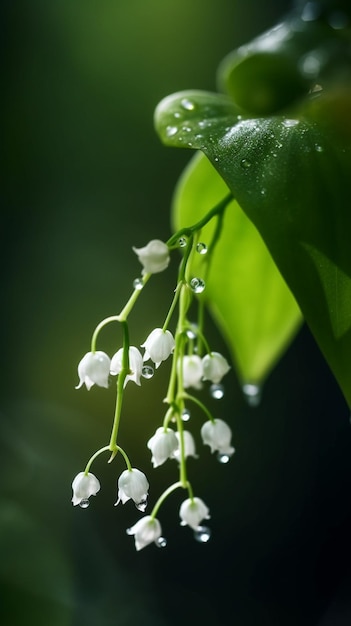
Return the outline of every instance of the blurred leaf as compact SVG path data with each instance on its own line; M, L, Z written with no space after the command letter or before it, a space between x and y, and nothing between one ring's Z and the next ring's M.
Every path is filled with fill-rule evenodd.
M238 203L233 201L226 209L221 236L214 249L203 295L210 310L228 342L241 381L260 384L266 376L295 333L301 322L301 314L257 230L239 207ZM200 153L195 155L179 181L174 198L173 216L176 229L195 223L228 193L227 186L207 159ZM200 277L204 274L207 259L205 255L196 255L192 266L193 274ZM212 220L201 232L201 241L210 242L216 227L216 220Z
M242 208L258 229L298 303L348 401L351 406L351 258L350 249L351 215L349 208L351 160L351 127L349 114L351 102L350 70L346 62L349 58L350 32L343 28L341 34L328 25L328 37L313 57L319 69L314 72L311 89L304 99L295 99L292 107L269 117L245 117L228 96L195 91L183 92L168 97L159 104L155 116L156 127L162 140L169 146L197 148L203 150L226 183ZM305 60L309 34L307 21L304 27L303 46L297 42L295 48L289 44L297 61L299 46ZM285 25L292 40L298 30L295 22L287 21ZM320 25L322 35L326 28L323 20ZM315 81L320 78L324 81L322 86ZM284 47L276 46L283 55ZM279 81L278 72L278 88L285 85Z

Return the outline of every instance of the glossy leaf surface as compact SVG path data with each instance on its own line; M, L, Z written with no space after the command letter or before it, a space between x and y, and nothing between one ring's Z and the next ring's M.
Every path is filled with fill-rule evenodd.
M349 112L351 108L350 49L350 34L348 29L330 28L323 19L317 26L320 35L318 52L310 53L310 64L316 61L308 92L301 97L301 83L289 97L289 106L278 99L273 113L264 117L245 111L226 95L192 91L175 94L162 101L156 111L156 127L162 140L169 146L197 148L203 151L224 180L246 214L255 224L296 299L348 401L351 406L351 262L350 241L351 227L350 194L351 164L351 125ZM275 53L289 59L305 60L308 53L308 25L297 33L295 18L285 23L286 39L277 37ZM232 95L236 77L234 56L232 72L226 62L222 67L224 74L223 82L230 81ZM248 56L260 57L260 45L250 47ZM251 75L254 81L255 57L252 62ZM315 36L310 45L315 45ZM276 87L279 91L279 78Z
M206 255L195 254L192 265L193 274L200 277L206 276L206 288L201 297L205 299L207 305L228 343L241 382L261 384L299 327L302 319L299 309L256 229L234 200L226 209L219 239L213 249L208 273ZM202 153L195 155L184 172L177 186L173 206L173 217L175 228L180 229L198 221L229 192L227 186ZM216 217L201 230L200 241L208 245L211 241L217 225Z

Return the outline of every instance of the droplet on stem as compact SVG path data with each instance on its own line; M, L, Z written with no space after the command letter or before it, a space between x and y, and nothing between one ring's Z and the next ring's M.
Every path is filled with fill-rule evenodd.
M133 281L133 285L134 289L139 290L141 290L142 289L144 285L143 280L142 278L137 278Z
M189 409L185 408L184 408L182 412L181 417L182 421L186 422L189 421L190 417L191 417L191 413Z
M178 243L179 247L185 247L187 244L187 239L185 237L181 237L180 239L179 237Z

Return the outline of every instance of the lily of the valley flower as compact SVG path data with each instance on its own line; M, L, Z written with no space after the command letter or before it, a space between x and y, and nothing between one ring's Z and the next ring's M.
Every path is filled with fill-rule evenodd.
M139 520L136 524L127 530L127 534L134 535L135 541L135 546L137 551L142 549L151 543L157 541L161 536L162 531L160 523L157 519L150 516L145 516Z
M190 498L186 500L181 504L179 513L181 520L181 525L187 525L193 529L197 530L202 520L210 518L209 510L205 503L199 498L195 497L196 498Z
M184 388L193 387L196 389L200 389L202 385L201 386L201 382L203 375L203 366L202 359L197 355L187 355L183 357L182 362L183 384Z
M159 427L154 435L148 440L147 447L152 451L152 458L151 460L154 468L155 468L161 465L169 458L171 458L174 452L178 447L178 440L174 431L170 428Z
M130 498L134 501L139 510L145 511L147 500L149 485L146 477L143 472L133 467L132 469L123 471L118 480L118 499L115 505L116 507L121 500L124 505Z
M185 430L183 431L184 447L184 454L186 458L190 456L195 457L193 458L198 458L198 455L196 453L195 442L192 434L189 431ZM179 447L173 452L172 457L173 458L179 461L180 459L180 436L178 432L175 432L176 438L177 438Z
M222 455L232 456L235 450L231 445L231 441L232 433L230 428L227 423L220 419L216 419L213 421L208 421L204 423L201 429L201 435L204 443L210 446L212 452L218 451Z
M74 479L72 483L73 494L72 501L73 505L75 506L79 504L84 500L88 500L90 496L94 495L95 496L100 489L100 483L96 476L91 473L85 474L84 472L80 472Z
M80 360L78 367L79 383L76 387L77 390L85 384L89 391L94 384L98 386L108 388L108 380L110 369L110 359L107 354L101 351L97 351L95 352L89 352Z
M124 385L130 380L134 381L137 385L141 385L140 380L142 371L143 363L143 359L141 354L139 350L133 346L129 346L129 363L130 373L126 377ZM123 365L123 347L117 351L117 353L111 358L110 373L113 375L117 375L121 372Z
M155 363L156 368L158 368L161 362L167 359L173 351L175 344L173 336L169 330L164 331L160 328L155 328L149 335L145 341L141 346L145 348L145 353L143 358L144 362L150 359Z
M227 361L220 353L216 352L212 352L204 356L202 360L203 370L203 376L204 380L210 380L212 383L217 384L221 381L224 375L229 371L230 367Z
M158 273L164 270L168 267L170 261L169 248L165 243L159 240L151 240L147 245L139 249L134 247L133 250L137 255L140 262L143 266L143 273Z

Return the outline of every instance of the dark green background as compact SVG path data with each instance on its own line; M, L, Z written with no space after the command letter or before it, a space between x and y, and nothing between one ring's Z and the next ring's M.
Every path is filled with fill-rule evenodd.
M3 92L2 239L2 304L0 573L2 626L140 626L206 625L337 626L346 618L350 587L351 441L348 410L306 327L266 383L261 407L253 410L245 405L233 371L226 377L226 398L210 407L231 425L236 453L228 466L219 465L199 440L200 419L195 410L189 428L194 432L201 458L189 462L190 479L211 510L212 540L204 546L194 542L191 531L178 526L179 493L167 500L159 515L169 545L163 551L151 546L137 554L125 531L139 516L130 502L114 510L117 476L124 469L119 458L109 467L101 457L93 468L103 488L88 510L72 509L70 483L94 450L107 442L113 409L113 390L75 391L77 362L88 349L92 330L103 317L120 311L141 268L130 246L143 246L149 239L170 237L169 212L173 187L190 154L163 148L154 132L152 118L155 106L164 95L185 88L215 89L215 69L224 55L274 23L283 13L285 3L218 0L80 0L2 1ZM143 381L142 389L128 384L120 437L134 464L149 476L151 504L176 476L176 466L170 462L153 472L145 443L163 418L162 400L168 372L167 363L150 382ZM131 317L132 341L137 345L165 318L174 285L176 260L168 272L154 277ZM104 330L99 347L111 353L121 345L118 328ZM209 320L210 340L224 353L226 348Z

